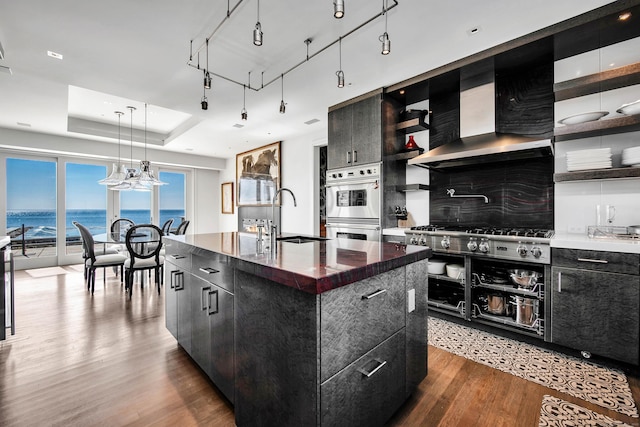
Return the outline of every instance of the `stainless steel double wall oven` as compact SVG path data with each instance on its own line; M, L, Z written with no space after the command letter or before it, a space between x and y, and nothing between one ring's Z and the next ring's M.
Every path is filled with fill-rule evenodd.
M327 171L326 180L326 212L327 218L326 229L328 238L345 238L365 240L380 240L381 236L382 170L380 162L366 165L353 166Z

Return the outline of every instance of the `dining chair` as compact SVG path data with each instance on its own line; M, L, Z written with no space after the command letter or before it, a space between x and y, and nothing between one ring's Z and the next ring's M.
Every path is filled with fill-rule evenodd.
M135 271L154 270L158 293L160 293L161 277L164 261L164 256L160 255L162 247L162 229L155 225L151 224L138 224L128 229L126 236L125 243L129 256L124 264L125 272L125 287L129 293L129 298L131 299L133 289L134 275ZM144 275L141 275L141 288L143 287Z
M175 235L182 235L186 234L186 231L189 225L190 221L188 220L183 220L176 230Z
M115 233L124 234L130 228L135 225L134 221L131 220L127 218L119 218L112 222L110 228L110 232Z
M72 221L72 224L77 228L81 238L82 250L82 256L84 268L84 279L86 280L88 276L88 270L87 259L90 257L85 249L84 240L82 239L82 235L78 227L79 221ZM120 253L114 248L105 248L96 255L117 254Z
M122 284L123 276L123 271L125 260L128 259L124 255L117 253L96 255L95 250L95 243L92 235L89 229L80 223L75 222L74 224L80 232L83 244L83 248L86 255L85 265L87 282L87 288L93 295L95 286L95 270L98 268L103 268L103 282L106 283L106 267L120 267L120 279Z
M164 223L161 229L162 229L163 235L167 235L170 234L170 230L172 223L173 225L174 220L175 219L171 218Z

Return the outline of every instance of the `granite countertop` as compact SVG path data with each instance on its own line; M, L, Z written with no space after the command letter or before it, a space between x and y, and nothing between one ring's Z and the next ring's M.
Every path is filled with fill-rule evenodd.
M318 294L430 257L431 249L427 247L413 246L348 239L333 239L304 243L278 242L278 252L274 260L268 251L259 254L255 234L238 232L221 233L172 235L166 238L203 250L223 254L235 259L235 267L243 271L313 294Z

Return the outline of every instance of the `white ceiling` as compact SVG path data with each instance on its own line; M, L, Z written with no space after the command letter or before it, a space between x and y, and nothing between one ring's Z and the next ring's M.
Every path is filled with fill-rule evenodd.
M332 0L273 0L260 2L260 20L264 34L263 47L252 45L252 31L257 19L257 1L243 0L226 21L228 3L232 10L239 0L140 1L0 0L0 43L6 52L0 66L12 68L12 75L0 72L0 127L117 143L117 110L122 110L122 138L128 141L131 116L125 106L134 105L133 127L144 128L144 103L148 103L148 131L158 149L227 158L257 146L302 135L326 132L327 107L377 88L387 86L474 53L606 4L606 0L470 0L446 1L402 0L388 14L388 31L392 46L391 55L381 56L378 38L384 31L384 18L380 17L342 40L342 66L348 86L337 89L338 43L307 61L305 39L310 39L309 56L314 54L382 11L382 1L345 0L345 18L334 19ZM243 101L243 86L213 76L213 89L205 91L210 105L206 112L199 107L203 91L203 71L188 65L191 39L195 52L222 21L225 21L209 41L209 70L244 84L250 71L252 89L246 92L247 121L239 120ZM281 98L281 74L302 63L284 77L284 99L287 104L286 114L277 113ZM78 122L93 130L69 132L68 124L79 130ZM62 60L47 56L47 50L64 55ZM200 55L200 67L206 67L205 48ZM472 36L467 33L471 28L481 29ZM304 124L311 119L320 119L316 124Z

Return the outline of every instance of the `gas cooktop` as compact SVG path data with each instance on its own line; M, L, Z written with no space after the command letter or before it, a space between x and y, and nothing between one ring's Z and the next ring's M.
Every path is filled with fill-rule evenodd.
M418 226L414 226L410 228L411 232L444 232L452 234L471 234L493 236L515 236L541 238L550 238L554 236L554 231L549 229L520 228L510 227L467 226L456 225L422 225Z

